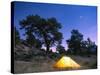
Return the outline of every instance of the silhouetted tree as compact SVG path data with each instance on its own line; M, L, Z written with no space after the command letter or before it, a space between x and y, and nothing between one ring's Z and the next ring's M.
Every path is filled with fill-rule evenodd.
M27 33L26 41L31 47L35 47L40 49L42 46L42 44L40 40L35 38L35 36L30 33Z
M81 49L82 55L84 55L88 56L92 54L95 54L97 50L97 47L95 43L91 41L90 37L89 39L88 37L86 41L83 40L81 44Z
M47 54L48 53L51 46L56 45L60 42L61 42L62 36L62 35L59 31L60 27L61 29L61 24L58 22L57 21L55 18L51 18L47 19L41 18L40 16L36 15L30 15L26 17L26 19L21 20L20 23L21 29L25 29L25 35L26 33L27 37L31 37L29 38L34 39L34 36L37 40L38 38L40 42L41 41L42 44L45 45L46 49ZM32 41L31 39L30 41ZM33 42L32 43L33 45Z
M87 45L88 51L88 55L91 54L95 54L97 50L97 46L94 41L93 43L90 38L87 38Z
M62 45L58 44L56 49L59 53L60 54L66 54L66 53L65 49Z
M83 40L81 43L81 53L82 51L81 55L87 55L88 53L88 42Z
M71 38L70 39L66 41L68 45L68 47L69 49L67 50L72 50L69 52L72 52L74 54L80 54L81 52L81 43L83 39L83 35L77 30L73 29L71 32Z
M18 30L17 31L16 27L14 27L14 35L15 45L19 43L20 41L20 36Z

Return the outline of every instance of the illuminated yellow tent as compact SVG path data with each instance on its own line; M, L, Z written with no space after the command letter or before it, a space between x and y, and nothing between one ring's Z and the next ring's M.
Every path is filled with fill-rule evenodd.
M53 67L55 68L62 69L76 69L80 68L80 65L78 64L73 60L69 57L65 56L63 56L59 61L55 63Z

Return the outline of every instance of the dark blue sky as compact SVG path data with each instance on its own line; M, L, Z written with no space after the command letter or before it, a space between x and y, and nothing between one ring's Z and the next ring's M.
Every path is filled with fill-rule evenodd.
M15 2L14 11L14 26L15 24L18 29L20 28L19 23L19 21L26 18L26 16L30 15L31 14L35 15L37 14L44 18L48 18L55 17L59 23L60 22L62 25L62 29L60 30L63 34L64 39L63 40L62 45L67 48L66 42L65 40L69 39L71 35L70 31L73 29L78 29L80 33L81 32L84 36L84 39L87 39L88 37L97 44L97 7L93 6L88 6L72 5L68 5L64 4L66 5L58 4L52 4L38 3L22 2ZM22 30L20 30L21 34L20 33L21 38L25 38L21 35L25 32Z

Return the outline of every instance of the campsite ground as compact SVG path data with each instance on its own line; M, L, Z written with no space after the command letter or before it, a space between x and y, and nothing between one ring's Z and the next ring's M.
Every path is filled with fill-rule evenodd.
M60 70L53 68L53 66L56 62L56 60L51 59L47 57L43 58L45 57L38 57L36 58L35 58L30 61L16 61L15 59L14 69L15 73L25 73L40 72L47 72L50 71L48 72L53 71L60 71ZM96 65L95 67L96 63L97 59L96 61L97 57L95 56L86 57L84 56L79 56L69 55L69 57L70 57L79 64L81 65L81 68L79 69L89 69L96 68ZM63 69L66 70L73 70L71 69Z

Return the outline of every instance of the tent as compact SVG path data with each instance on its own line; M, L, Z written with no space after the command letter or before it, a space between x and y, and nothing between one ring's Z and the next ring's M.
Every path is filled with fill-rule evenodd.
M65 56L63 56L60 60L53 65L54 68L61 69L76 69L80 68L80 65L73 60L69 57Z

